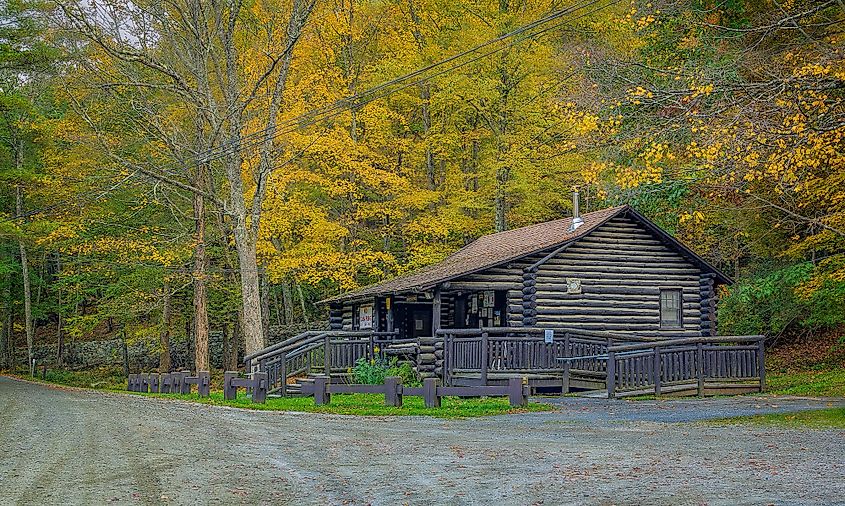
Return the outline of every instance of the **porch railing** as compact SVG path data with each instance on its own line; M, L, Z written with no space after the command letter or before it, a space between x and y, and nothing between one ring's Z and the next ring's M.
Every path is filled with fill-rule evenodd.
M606 385L608 397L652 392L656 394L694 390L701 394L707 389L717 391L755 387L763 390L764 380L763 336L735 336L668 339L601 332L556 329L550 343L545 340L546 328L505 328L497 327L477 329L443 329L437 332L444 340L442 380L447 386L462 378L475 378L481 385L515 375L557 377L565 393L574 377Z
M765 389L764 335L751 336L724 336L674 339L649 344L637 343L609 347L606 354L596 358L606 362L608 397L645 393L661 394L671 392L693 391L699 395L704 395L707 390L716 393L729 393L733 389Z
M375 358L377 354L376 350L388 343L397 343L396 332L346 331L308 331L244 357L245 370L249 373L259 371L268 373L268 393L279 393L286 396L289 378L303 377L313 373L337 376L347 374L360 358L368 359Z

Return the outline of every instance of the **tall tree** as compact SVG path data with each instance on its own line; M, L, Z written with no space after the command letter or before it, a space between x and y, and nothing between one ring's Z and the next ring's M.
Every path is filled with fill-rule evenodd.
M174 177L158 166L136 161L130 168L215 201L221 201L231 221L239 268L243 311L243 330L247 352L257 351L264 345L256 245L268 179L274 167L277 151L281 149L279 116L285 105L285 92L295 48L314 6L315 0L295 0L289 3L260 2L248 10L239 0L204 2L186 0L164 6L156 2L138 2L128 6L120 2L59 2L65 17L75 29L98 47L108 59L119 61L126 72L121 85L163 90L187 109L202 133L202 144L195 147L196 164L213 162L207 154L213 151L219 159L228 192L225 196L212 194L194 181L185 181L185 175ZM261 34L263 44L260 48L253 44L256 33ZM146 76L142 81L128 78L139 74ZM172 131L176 135L185 133L180 127Z

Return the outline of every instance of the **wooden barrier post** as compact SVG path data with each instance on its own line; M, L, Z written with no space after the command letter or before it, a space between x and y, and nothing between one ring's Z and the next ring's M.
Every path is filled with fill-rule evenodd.
M184 394L190 394L191 390L190 384L186 380L189 375L187 372L179 372L179 381L180 389L179 393Z
M198 371L197 375L198 377L197 389L199 397L208 397L210 394L210 371Z
M316 376L314 379L314 400L316 405L324 405L330 403L331 395L328 390L329 382L329 376Z
M699 397L703 397L704 393L704 362L703 343L698 341L696 352L696 369L698 384L697 388Z
M437 378L425 378L423 381L423 393L425 405L428 408L441 407L441 398L438 394L437 389Z
M760 384L759 389L762 393L765 389L765 365L764 356L765 336L760 336L758 343L757 363L758 371L759 382Z
M527 397L525 393L525 389L523 387L523 378L509 378L508 383L508 395L511 407L524 407L527 403Z
M655 396L661 396L661 384L662 366L660 354L660 350L659 346L655 346L653 353L653 369L652 373L655 392Z
M385 405L388 406L399 407L403 406L402 381L401 377L395 376L390 376L385 378L384 382L385 390Z
M161 374L160 381L160 385L159 389L160 393L171 393L171 389L172 381L171 374L167 373Z
M268 372L253 372L252 401L258 403L266 403L266 398L268 386Z
M149 391L152 393L159 393L160 389L160 379L158 373L150 374L149 385Z
M225 371L224 374L224 383L223 387L224 391L224 400L232 400L236 399L237 395L237 387L233 384L233 380L238 377L239 372L235 371Z
M613 351L608 351L607 368L607 377L606 382L608 399L615 398L615 386L616 382L615 365L616 367L615 359L615 355Z

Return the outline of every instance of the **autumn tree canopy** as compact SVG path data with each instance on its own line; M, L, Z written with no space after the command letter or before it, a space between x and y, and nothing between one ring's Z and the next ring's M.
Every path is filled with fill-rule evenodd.
M0 295L3 301L2 362L11 361L11 343L118 334L162 350L162 366L168 368L171 339L193 341L197 365L207 359L207 332L223 329L229 364L237 365L237 348L260 349L270 325L315 326L323 317L316 300L436 262L480 235L571 214L570 188L580 187L587 211L629 202L739 281L725 296L723 319L729 330L778 334L837 326L845 319L845 195L842 3L837 1L649 0L455 2L440 0L314 0L95 2L62 0L55 3L13 2L0 13L0 161L2 165Z

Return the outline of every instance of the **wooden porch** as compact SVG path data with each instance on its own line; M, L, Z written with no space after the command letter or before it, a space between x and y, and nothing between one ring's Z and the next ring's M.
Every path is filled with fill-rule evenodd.
M346 331L335 330L306 332L244 358L247 372L266 372L268 376L268 393L280 395L297 394L300 390L299 380L316 374L328 376L333 383L346 382L357 360L393 356L410 363L416 370L431 373L445 386L504 385L512 378L522 378L534 393L556 393L583 392L592 396L619 397L650 394L659 395L708 395L745 393L763 390L765 383L763 336L725 336L667 339L565 329L501 327L475 329L439 329L434 336L399 339L396 332Z

